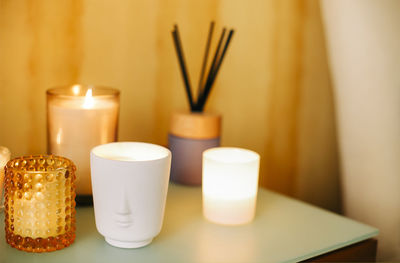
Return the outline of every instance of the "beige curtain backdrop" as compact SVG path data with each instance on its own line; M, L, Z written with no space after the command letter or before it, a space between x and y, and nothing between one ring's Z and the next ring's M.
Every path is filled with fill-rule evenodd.
M400 76L399 72L400 66L400 1L396 0L334 0L321 0L331 65L337 109L339 142L341 151L343 202L343 210L346 216L379 228L378 245L378 261L400 262Z
M206 109L223 114L222 145L249 148L261 154L261 185L335 211L340 211L338 164L332 93L318 1L268 0L206 0L202 1L174 0L141 1L137 0L68 0L62 1L0 0L0 144L10 147L13 156L46 152L46 125L45 90L52 86L75 83L108 85L121 90L121 105L119 139L166 144L169 117L174 110L188 108L170 32L174 23L179 24L192 83L197 83L209 22L215 19L218 33L224 24L237 30Z

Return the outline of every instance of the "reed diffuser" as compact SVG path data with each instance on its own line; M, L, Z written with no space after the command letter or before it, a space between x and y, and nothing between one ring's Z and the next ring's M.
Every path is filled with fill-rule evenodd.
M211 21L202 65L199 79L199 83L197 99L194 100L188 72L186 66L182 43L181 43L179 30L177 25L175 25L172 34L175 47L180 67L191 112L203 112L206 103L225 56L234 33L234 29L230 29L226 38L226 27L223 28L210 66L206 77L205 75L214 28L215 23Z
M187 69L181 40L179 30L175 24L172 34L173 39L181 71L185 89L190 108L189 112L184 111L176 112L172 115L169 135L168 136L169 147L173 155L171 167L171 180L180 183L190 185L201 185L202 175L202 152L210 148L220 146L221 120L221 116L218 114L204 112L205 106L233 36L234 31L232 28L227 35L227 29L223 28L216 47L211 63L207 69L215 23L211 22L208 35L198 85L196 97L192 91L190 79Z

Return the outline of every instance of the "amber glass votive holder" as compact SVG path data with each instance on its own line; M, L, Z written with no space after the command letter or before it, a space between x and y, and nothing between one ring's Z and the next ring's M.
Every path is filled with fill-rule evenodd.
M70 160L62 157L51 155L37 155L20 157L10 160L5 167L5 224L6 242L15 248L29 252L45 252L58 250L68 246L75 240L75 175L76 167Z

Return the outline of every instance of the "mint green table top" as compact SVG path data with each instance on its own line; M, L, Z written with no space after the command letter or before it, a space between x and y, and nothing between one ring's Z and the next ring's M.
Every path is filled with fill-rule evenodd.
M150 245L137 249L120 249L108 245L97 231L95 225L93 208L77 208L77 230L75 242L69 247L59 251L37 254L20 251L11 247L5 242L4 225L4 213L0 213L0 262L14 263L19 262L30 263L65 262L197 262L293 262L308 259L378 235L378 229L357 222L344 217L270 191L260 189L258 194L257 209L255 220L251 224L240 226L222 226L210 223L202 217L201 187L187 187L170 184L163 227L159 236L156 237Z

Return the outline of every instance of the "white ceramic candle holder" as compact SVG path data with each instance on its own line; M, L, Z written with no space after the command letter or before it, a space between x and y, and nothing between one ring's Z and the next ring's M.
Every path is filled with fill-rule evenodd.
M203 197L203 213L205 218L210 221L215 223L227 225L236 225L249 223L254 219L258 186L259 164L260 158L258 154L249 150L238 148L218 147L207 150L203 152L203 183L202 187Z
M154 237L158 235L161 230L163 219L170 172L171 154L168 149L154 144L134 142L119 142L97 146L91 150L91 173L96 226L100 234L104 236L107 243L115 247L128 248L135 248L142 247L150 243Z

